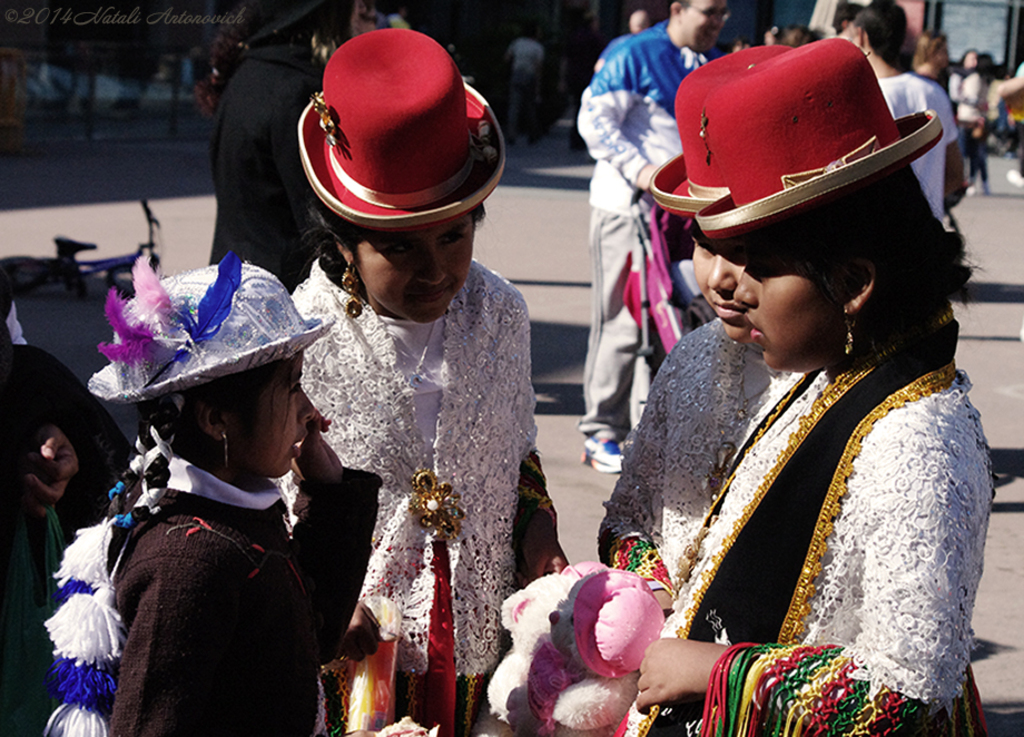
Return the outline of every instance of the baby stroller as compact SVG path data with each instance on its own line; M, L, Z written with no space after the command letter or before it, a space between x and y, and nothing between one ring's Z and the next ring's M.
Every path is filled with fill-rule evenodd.
M693 271L692 259L694 244L691 234L692 220L667 212L655 203L650 215L650 228L639 227L640 238L633 251L631 269L624 291L624 303L640 326L641 342L638 355L645 360L637 362L634 382L639 382L641 405L646 397L646 391L658 368L682 336L714 318L715 312L700 293ZM638 193L632 204L633 214L639 224L646 223ZM636 408L635 419L640 417Z

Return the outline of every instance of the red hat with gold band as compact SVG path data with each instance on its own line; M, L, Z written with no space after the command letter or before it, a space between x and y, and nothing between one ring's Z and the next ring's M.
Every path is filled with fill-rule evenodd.
M700 67L687 75L679 86L675 101L675 117L684 153L668 161L657 170L652 180L651 191L654 198L663 209L684 216L691 216L729 194L717 165L704 140L701 123L705 99L708 94L741 71L750 69L762 62L789 51L789 47L781 45L750 47L727 55Z
M384 29L357 36L341 46L330 59L324 71L323 93L316 94L299 119L300 156L307 176L318 197L340 217L366 228L390 231L408 230L450 221L475 208L493 191L504 169L505 147L498 122L484 98L464 82L450 55L435 41L422 33L403 29Z
M708 236L719 238L741 235L840 198L882 178L924 154L941 139L941 123L933 110L893 119L868 60L858 48L844 39L827 39L802 46L744 71L706 96L701 132L731 194L699 211L696 221Z

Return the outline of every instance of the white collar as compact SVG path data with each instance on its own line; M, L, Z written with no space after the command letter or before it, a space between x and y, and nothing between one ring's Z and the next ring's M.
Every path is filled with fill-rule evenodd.
M247 509L264 510L272 506L281 498L279 489L275 483L269 479L260 477L247 477L239 486L229 484L183 459L179 457L173 457L169 465L170 476L167 487L183 493L188 493L233 506Z

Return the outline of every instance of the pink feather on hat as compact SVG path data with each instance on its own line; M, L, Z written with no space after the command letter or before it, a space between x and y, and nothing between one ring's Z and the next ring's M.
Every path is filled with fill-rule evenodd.
M170 297L166 290L161 283L159 275L153 268L146 257L140 256L136 261L132 269L133 283L136 297L135 308L139 317L148 322L157 322L161 328L166 328L169 323L172 306Z

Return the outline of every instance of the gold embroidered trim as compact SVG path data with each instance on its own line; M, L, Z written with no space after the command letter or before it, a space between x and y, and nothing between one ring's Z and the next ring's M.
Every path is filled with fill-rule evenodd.
M704 571L684 617L684 623L677 631L677 637L686 638L692 626L693 620L707 590L714 578L723 559L777 477L810 432L825 414L842 396L883 362L912 342L943 327L953 319L953 310L948 302L932 319L919 328L897 337L874 352L855 361L852 367L837 377L813 403L808 414L800 418L798 428L793 432L775 464L762 481L755 494L726 538L722 547L713 557L710 567ZM757 444L777 417L772 417L754 440L751 447ZM705 519L705 526L717 509L713 504ZM723 487L723 495L734 479L735 471ZM778 411L789 406L787 402L779 404Z
M863 439L868 435L877 421L893 410L950 387L956 375L955 363L951 362L942 368L922 376L888 397L865 417L858 425L847 444L836 470L818 520L787 616L780 631L779 643L794 643L803 631L805 618L810 612L810 600L815 592L814 581L821 570L821 560L827 548L826 540L833 530L833 522L839 511L841 499L847 491L847 481L853 470L853 461L860 454Z
M660 711L660 705L653 705L647 715L638 723L637 730L637 737L646 737L653 723Z
M687 547L694 547L692 558L688 556L686 551L677 571L676 591L680 589L682 585L689 581L692 570L699 558L700 548L707 531L716 519L720 505L732 483L737 469L735 468L723 485L721 490L714 499L706 515L701 529L694 540ZM803 380L794 385L786 395L776 406L760 428L749 446L753 448L767 431L790 405L793 397L800 387ZM685 625L677 633L678 637L685 638L690 630L692 616L688 611ZM699 596L704 596L702 591Z

